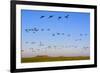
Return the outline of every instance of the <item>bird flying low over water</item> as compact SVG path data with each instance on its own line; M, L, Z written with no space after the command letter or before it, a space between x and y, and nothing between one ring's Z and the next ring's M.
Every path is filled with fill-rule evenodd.
M46 16L42 16L39 18L44 18Z

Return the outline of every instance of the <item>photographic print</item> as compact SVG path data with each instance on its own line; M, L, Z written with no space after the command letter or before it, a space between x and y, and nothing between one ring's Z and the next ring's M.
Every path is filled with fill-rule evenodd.
M96 56L97 52L96 41L96 32L97 34L96 27L96 6L89 5L65 4L55 3L35 2L16 1L12 1L11 4L11 72L32 71L51 70L62 69L81 68L92 67L96 67Z
M21 38L22 36L21 44L22 48L21 49L21 62L23 63L34 62L38 62L55 61L62 61L85 60L89 60L90 58L90 13L78 12L63 12L57 11L59 12L51 11L27 10L21 10L21 20L22 24Z

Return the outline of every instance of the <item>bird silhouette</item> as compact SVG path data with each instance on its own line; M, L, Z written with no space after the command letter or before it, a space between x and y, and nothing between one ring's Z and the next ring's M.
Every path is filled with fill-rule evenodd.
M80 34L80 36L83 36L83 34Z
M78 41L76 38L75 41Z
M52 15L48 17L48 19L53 17L53 15Z
M90 47L88 47L84 46L83 49L86 50Z
M37 49L38 52L40 49Z
M31 52L37 52L35 51L31 50L33 51Z
M55 36L55 34L52 34L52 36Z
M39 46L44 46L44 45L40 40Z
M32 31L32 29L27 29L30 31Z
M42 31L44 31L43 27L41 30Z
M58 18L58 20L62 18L60 15Z
M69 34L66 36L70 37L72 35Z
M28 48L31 50L33 50L33 48Z
M82 39L79 39L80 42Z
M57 35L60 35L60 33L57 33Z
M35 33L34 31L33 33Z
M64 33L61 34L64 35Z
M31 42L31 44L35 44L37 42Z
M25 29L26 32L28 32L28 29Z
M86 37L88 34L85 34Z
M74 46L74 48L77 48L77 46Z
M51 46L48 46L48 48L51 48Z
M21 50L21 52L24 52L24 50Z
M47 30L48 31L50 31L49 27Z
M34 31L39 31L39 28L38 30L35 26Z
M56 46L53 47L56 49Z
M64 17L67 18L70 16L68 15L66 16Z
M41 16L40 19L45 17L46 16Z
M27 44L30 42L25 42Z

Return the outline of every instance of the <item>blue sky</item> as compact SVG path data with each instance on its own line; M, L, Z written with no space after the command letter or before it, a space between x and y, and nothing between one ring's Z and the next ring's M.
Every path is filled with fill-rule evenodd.
M22 50L24 50L24 52L22 54L23 57L30 57L38 55L46 55L44 54L51 56L61 56L59 55L66 56L89 56L90 54L90 21L90 15L89 13L71 12L64 12L48 11L30 10L21 10L21 20L22 36ZM35 28L39 30L38 31L34 31ZM64 17L68 15L68 18ZM32 42L35 42L33 45ZM40 44L43 44L41 47ZM48 17L53 16L50 18ZM43 18L40 17L43 16ZM61 17L61 19L58 18ZM42 30L43 28L43 32ZM48 30L49 28L49 32ZM68 36L69 35L71 36ZM32 52L33 51L35 52Z

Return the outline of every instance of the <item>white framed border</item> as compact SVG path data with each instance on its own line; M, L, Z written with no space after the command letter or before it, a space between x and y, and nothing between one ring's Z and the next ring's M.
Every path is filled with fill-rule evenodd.
M95 50L94 45L94 9L79 8L62 7L58 7L46 6L29 5L21 5L17 4L16 7L16 69L32 68L49 67L62 66L66 66L81 65L89 65L94 64L94 48ZM21 30L21 9L32 10L41 10L56 11L61 11L68 12L66 11L75 12L84 12L88 13L86 12L90 13L90 48L93 48L91 49L93 50L90 49L90 60L86 60L74 61L67 61L53 62L47 62L33 63L21 63L21 50L20 45L21 47L21 40L20 42L21 38L21 34L20 36Z

